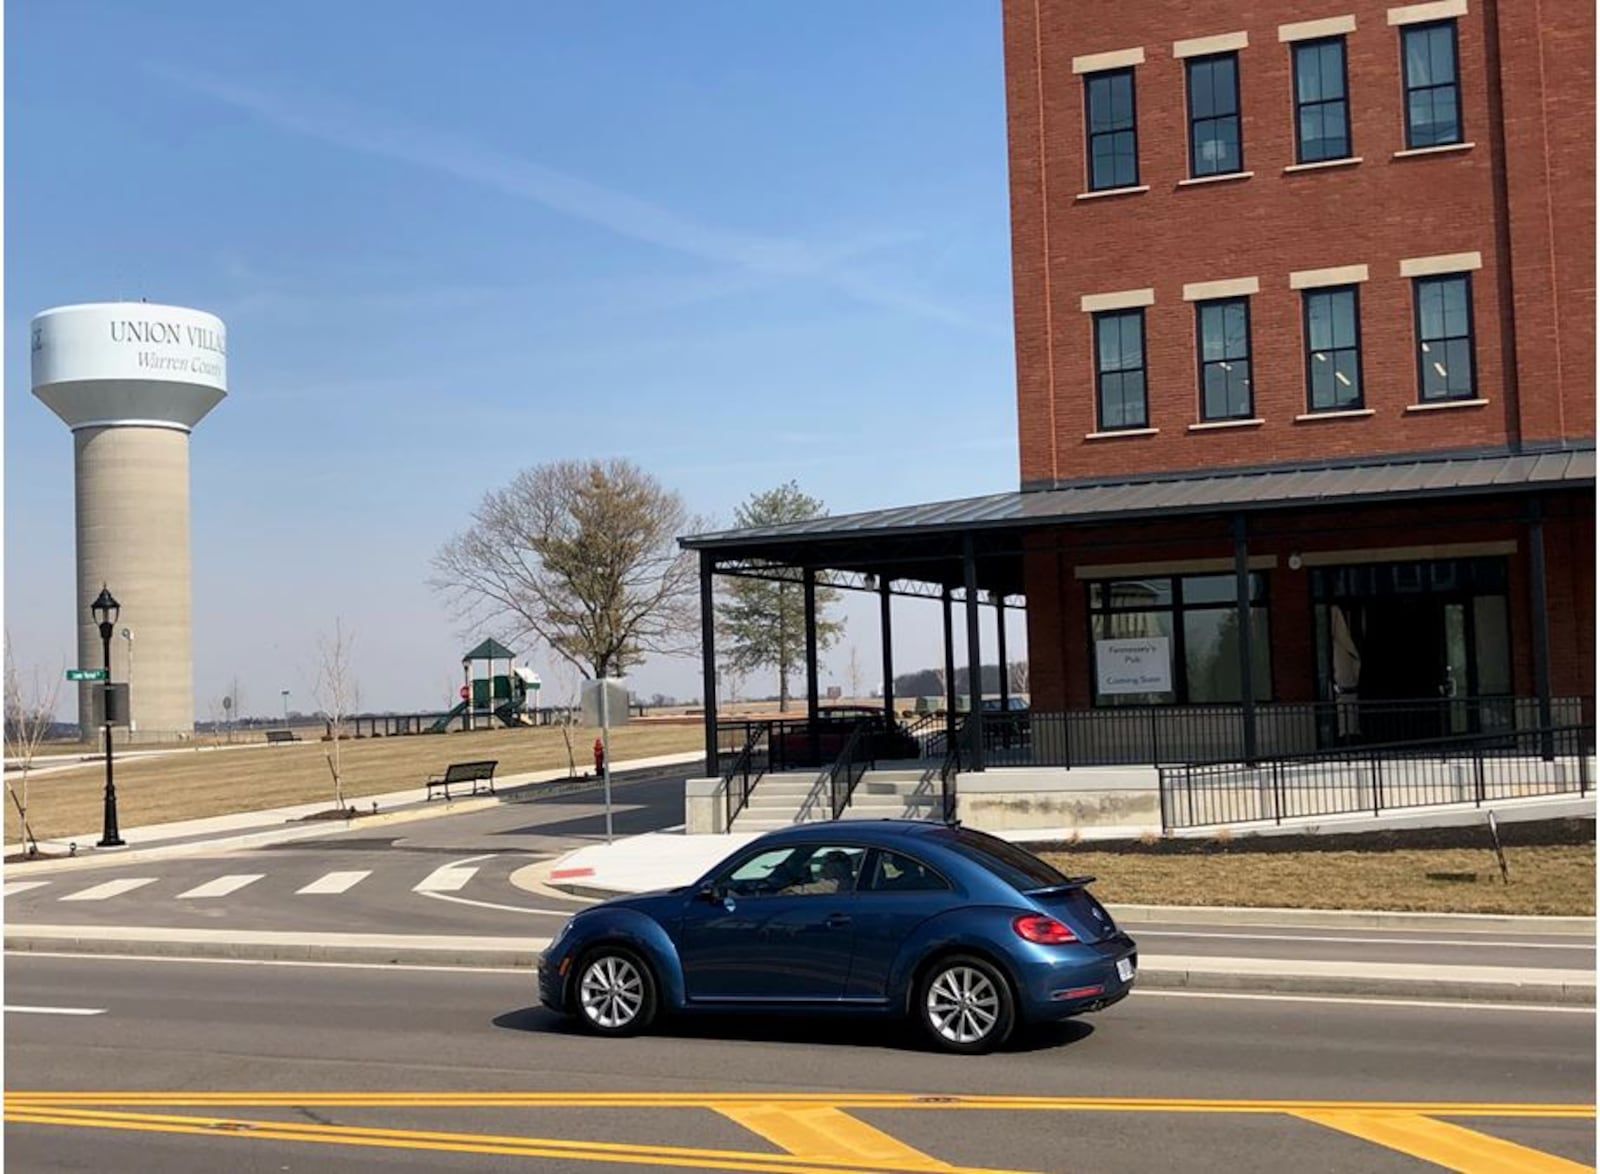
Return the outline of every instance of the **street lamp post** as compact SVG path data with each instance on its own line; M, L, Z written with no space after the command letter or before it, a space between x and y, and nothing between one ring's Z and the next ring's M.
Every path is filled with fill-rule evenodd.
M101 591L89 608L97 622L102 641L104 664L106 675L102 687L102 701L105 749L105 777L103 835L97 847L120 847L126 843L119 835L113 768L113 744L109 697L111 680L111 637L121 608L104 583Z
M285 727L288 723L288 708L290 691L284 688L281 692L283 707L283 712Z

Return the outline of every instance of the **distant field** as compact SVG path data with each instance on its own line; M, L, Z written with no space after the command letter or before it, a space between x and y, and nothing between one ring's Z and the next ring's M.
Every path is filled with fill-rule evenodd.
M270 746L258 744L211 747L208 739L180 752L147 759L117 758L114 768L121 828L324 801L332 807L333 791L326 755L331 747L305 731L306 742ZM567 767L567 750L559 726L346 740L340 746L346 798L355 798L420 786L428 775L441 772L451 761L498 759L498 775ZM102 825L104 762L97 758L79 766L30 777L29 821L35 836L42 840L79 835ZM700 724L660 725L639 723L612 730L610 737L613 762L690 751L704 746ZM579 773L591 771L595 728L573 727L573 749ZM23 836L14 805L6 796L5 843L18 843Z

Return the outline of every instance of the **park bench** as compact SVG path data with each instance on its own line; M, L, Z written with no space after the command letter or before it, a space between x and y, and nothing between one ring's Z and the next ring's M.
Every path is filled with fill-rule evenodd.
M292 742L297 742L302 739L291 729L271 729L265 731L265 737L268 744Z
M488 782L488 792L494 793L494 772L498 764L497 760L451 763L442 775L428 777L426 784L426 798L430 800L435 787L443 789L445 798L450 799L450 786L468 783L472 786L472 794L477 794L479 782Z

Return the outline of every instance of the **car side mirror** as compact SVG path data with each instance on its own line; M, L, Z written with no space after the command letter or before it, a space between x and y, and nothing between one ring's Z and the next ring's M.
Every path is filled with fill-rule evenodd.
M723 898L723 890L721 886L713 884L708 884L700 887L695 894L695 900L711 903L720 903Z

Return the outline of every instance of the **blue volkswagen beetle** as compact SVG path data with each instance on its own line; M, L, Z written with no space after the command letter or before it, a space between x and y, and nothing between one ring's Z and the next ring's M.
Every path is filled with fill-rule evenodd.
M973 1054L1000 1046L1018 1024L1062 1019L1105 1007L1127 996L1136 976L1136 946L1087 889L1091 877L1069 878L1023 848L972 829L925 822L885 820L803 824L770 833L741 848L691 886L607 901L571 917L540 958L540 1001L599 1035L622 1036L644 1031L661 1012L770 1011L910 1015L936 1046Z

